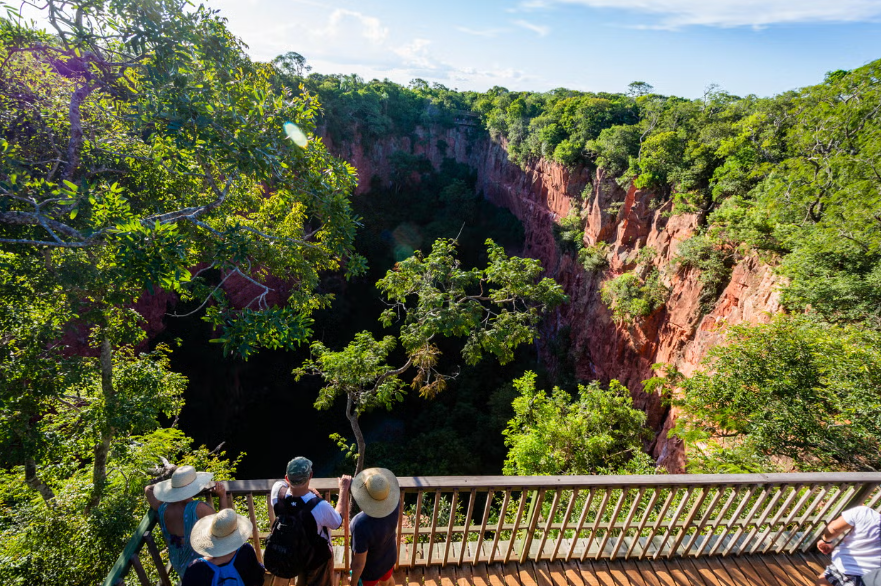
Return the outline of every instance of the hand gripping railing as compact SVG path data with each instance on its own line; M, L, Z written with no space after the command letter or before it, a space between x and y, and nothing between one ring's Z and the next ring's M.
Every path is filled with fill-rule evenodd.
M843 509L861 504L881 508L881 473L802 473L796 474L617 476L518 476L400 477L402 507L398 523L398 567L454 565L536 560L652 559L678 557L731 556L759 553L788 554L813 548L826 523L838 516ZM240 513L248 516L254 525L252 542L259 556L273 516L267 500L274 480L229 481L227 493ZM138 552L145 543L150 547L152 522L146 516L104 586L114 586L130 565L143 586L152 583L141 566ZM342 529L333 533L336 569L349 570L348 533ZM336 479L313 479L311 485L328 500L336 499ZM165 584L160 561L153 553L155 545L150 548L156 579Z

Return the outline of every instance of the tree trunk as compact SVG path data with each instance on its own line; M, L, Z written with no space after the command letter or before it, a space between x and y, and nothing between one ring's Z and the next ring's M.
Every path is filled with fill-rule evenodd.
M107 472L107 461L115 429L106 420L101 427L101 437L94 450L93 473L93 485L92 494L86 508L86 513L100 504L106 482ZM101 384L105 405L105 410L114 411L115 394L112 377L113 372L112 359L112 348L109 338L105 337L101 344L101 351L99 360L101 371Z
M70 137L68 142L67 155L68 160L63 173L63 178L68 180L72 179L80 163L80 155L84 140L84 135L82 125L82 120L81 107L83 103L94 89L87 80L74 91L71 97L69 108Z
M27 458L25 465L25 479L28 486L38 492L47 504L54 498L54 494L50 487L45 484L39 477L37 474L37 466L35 461L31 458Z
M357 412L354 406L354 402L351 395L347 395L347 400L346 415L354 432L358 449L358 453L356 466L355 475L359 474L364 468L364 459L366 451L366 443L360 426Z

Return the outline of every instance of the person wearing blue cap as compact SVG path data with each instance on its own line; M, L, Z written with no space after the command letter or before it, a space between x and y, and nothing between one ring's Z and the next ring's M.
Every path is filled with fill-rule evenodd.
M271 504L277 516L283 514L286 501L289 497L302 499L305 504L313 499L320 498L318 492L310 488L309 483L313 476L312 462L305 457L296 457L287 464L285 480L276 482L271 489L270 498ZM345 475L338 479L339 495L335 509L326 501L322 500L311 510L316 522L318 532L327 540L328 546L332 551L329 533L342 525L343 504L348 501L351 476ZM332 582L333 566L333 555L327 564L297 578L297 586L330 586Z

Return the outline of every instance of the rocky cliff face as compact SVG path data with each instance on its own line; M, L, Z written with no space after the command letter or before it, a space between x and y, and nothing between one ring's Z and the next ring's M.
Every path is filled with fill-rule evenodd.
M478 172L478 187L489 201L509 209L525 224L524 254L540 259L548 272L562 284L571 300L547 325L543 340L568 333L577 376L582 379L619 380L630 389L636 405L645 410L657 435L649 450L670 472L682 472L685 458L681 442L667 437L677 415L656 396L643 393L642 381L654 375L653 363L672 363L688 376L698 368L708 349L722 341L724 325L764 322L780 309L777 278L770 267L751 257L734 266L730 280L709 312L701 313L701 283L696 269L675 270L671 262L680 243L695 234L699 221L695 214L670 215L671 202L662 202L656 193L631 187L626 192L600 170L594 176L585 169L569 170L558 164L540 159L522 169L508 160L505 144L479 136L469 127L430 132L417 131L414 142L407 136L365 146L356 141L346 145L327 145L357 168L362 179L356 196L367 192L372 178L387 182L391 173L387 156L397 148L426 156L437 168L445 156L470 165ZM646 246L657 251L652 263L659 269L670 292L668 303L634 326L616 324L600 298L601 284L634 267L636 254ZM580 203L585 224L585 244L608 243L608 269L588 273L572 255L560 254L553 235L553 225Z

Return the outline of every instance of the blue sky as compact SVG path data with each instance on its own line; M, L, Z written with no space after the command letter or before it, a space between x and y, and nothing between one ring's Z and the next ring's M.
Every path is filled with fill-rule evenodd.
M356 73L367 79L384 77L404 84L417 77L460 89L484 90L497 84L513 90L543 91L559 87L591 91L624 91L628 83L637 79L654 85L656 92L698 98L706 86L714 83L736 95L771 95L822 81L825 71L854 68L881 57L881 0L308 0L206 0L228 18L230 29L247 43L254 58L266 60L286 51L298 51L320 73Z

